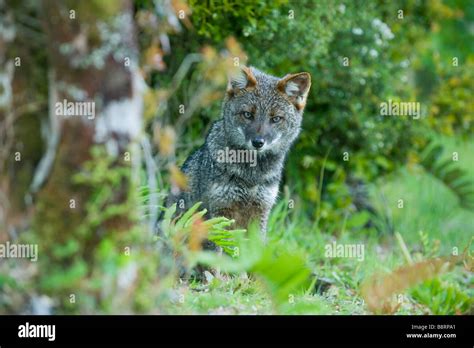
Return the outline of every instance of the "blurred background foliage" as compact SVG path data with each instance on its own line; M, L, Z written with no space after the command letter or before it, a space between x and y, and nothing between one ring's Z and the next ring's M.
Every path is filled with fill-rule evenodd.
M170 4L178 14L180 10L187 14L180 27L166 31L167 40L161 44L160 66L147 74L147 82L165 95L157 102L165 106L160 113L154 112L151 101L149 128L158 144L156 159L161 164L164 187L176 185L173 171L164 169L170 164L179 166L194 148L201 145L212 121L219 118L226 76L236 63L250 65L277 76L303 71L312 73L312 86L305 112L302 133L288 157L280 201L270 217L269 229L274 241L285 240L285 248L269 246L269 253L284 254L290 250L296 257L284 261L289 265L298 265L297 255L301 249L306 250L311 267L320 278L295 280L304 268L294 271L283 297L271 296L279 313L335 313L362 313L357 304L347 305L348 298L361 295L357 290L365 277L380 270L376 265L382 257L387 263L386 272L403 264L403 253L394 245L394 231L400 231L415 251L419 248L426 258L448 253L467 242L472 230L474 196L472 158L468 153L472 139L474 110L472 101L474 53L473 27L474 11L469 1L434 1L410 0L393 2L284 0L278 1L175 1ZM406 303L399 299L393 305L380 298L381 312L457 314L472 311L471 291L466 289L473 279L457 271L446 276L434 273L435 280L423 283L410 293L411 299ZM364 239L371 255L363 265L324 259L322 246L335 238L341 243ZM254 288L241 280L212 278L208 283L209 295L192 296L194 303L186 301L182 306L207 313L210 307L219 308L227 300L219 299L220 291ZM380 104L389 100L421 102L421 117L380 115ZM442 247L433 252L424 248L418 233L426 238L424 230ZM422 277L409 279L404 275L397 278L396 288L404 289L422 281ZM149 2L137 2L140 11L157 14ZM299 287L306 289L296 305L289 300ZM326 287L332 289L323 298L308 296ZM201 261L210 265L227 264L210 256ZM265 301L246 312L265 312ZM440 193L454 209L450 210L436 198ZM240 297L236 296L230 307L242 307ZM255 272L258 279L268 279L272 274ZM402 196L408 209L396 207ZM404 268L415 275L419 265ZM145 48L154 37L155 33L143 41ZM238 269L255 273L250 265ZM262 257L261 262L273 267L268 258ZM431 295L437 298L434 305L427 300ZM453 160L455 153L463 157L462 161Z
M149 74L149 81L159 89L166 90L190 53L212 48L222 55L229 54L229 38L233 38L245 53L248 64L280 77L290 72L309 71L313 82L305 113L302 133L288 159L285 180L297 205L329 230L347 214L370 208L363 189L364 184L391 173L407 163L415 164L421 161L420 154L433 139L434 132L452 136L468 137L473 132L473 51L472 28L473 10L468 1L415 1L383 2L282 0L269 2L237 1L189 1L186 10L191 13L189 26L169 35L169 54L162 53L162 69ZM177 162L181 163L194 147L200 144L211 122L219 117L223 86L214 98L207 99L197 107L192 97L196 91L210 88L208 79L203 80L199 63L187 71L187 77L167 100L168 111L160 122L177 127L180 136L177 142ZM393 101L416 101L422 104L422 118L417 120L407 116L380 116L380 102ZM178 112L180 105L193 109L194 116L182 117ZM152 3L137 1L143 12L153 11ZM212 75L225 73L216 69ZM347 56L348 66L343 63Z
M0 262L0 311L10 313L289 313L348 314L367 313L359 287L366 278L379 271L390 272L413 258L416 264L401 268L415 273L420 262L458 250L460 255L472 233L474 197L473 139L474 123L474 7L470 0L403 0L399 1L303 0L133 0L133 10L139 54L139 69L147 85L143 100L144 131L140 143L142 157L137 171L130 162L108 157L101 145L92 147L89 160L59 178L85 196L84 216L74 215L70 222L43 200L34 206L36 214L18 238L22 241L41 245L39 263ZM312 88L305 111L302 132L287 159L280 197L269 219L270 245L263 246L251 228L246 239L223 217L204 222L197 205L177 221L171 219L172 209L165 210L165 220L159 223L163 234L152 239L158 213L169 190L186 187L186 179L178 167L202 142L212 122L218 119L228 75L243 63L277 76L304 71L312 74ZM41 10L36 1L10 2L16 22L17 38L9 53L23 56L25 70L32 81L19 87L22 97L31 102L18 123L17 137L24 139L37 131L47 114L47 43L41 27ZM381 298L382 312L457 314L472 312L473 274L457 270L424 282L407 293L409 300L387 305ZM324 257L324 246L335 241L339 243L363 243L366 247L365 261ZM422 117L380 116L380 103L390 100L421 102ZM13 163L12 167L36 166L46 145L39 136L25 143L23 163ZM68 0L67 5L106 22L117 7L94 1L84 6ZM31 177L18 176L17 195L10 200L12 205L23 205ZM200 264L218 269L218 273L202 272L204 279L178 279ZM223 247L224 255L200 251L200 242L207 237ZM420 283L423 279L406 280L399 275L398 290ZM407 244L396 245L395 232L400 232ZM53 186L50 191L51 203L60 204ZM74 143L82 144L79 134L68 134ZM402 197L406 208L396 207Z

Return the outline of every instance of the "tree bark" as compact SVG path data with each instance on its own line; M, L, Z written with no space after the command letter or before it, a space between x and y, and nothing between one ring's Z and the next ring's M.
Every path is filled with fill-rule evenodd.
M36 167L41 157L43 149L43 140L41 134L41 123L47 110L46 99L45 69L44 36L39 32L40 28L35 19L38 10L30 3L26 6L19 6L12 1L8 5L4 0L0 0L0 68L0 242L17 238L20 231L28 227L32 211L30 203L29 188ZM20 25L16 22L20 16L29 21L29 26Z
M90 159L91 146L102 143L107 149L108 154L116 159L117 166L127 160L129 145L139 136L142 125L142 95L143 86L137 67L137 49L133 21L133 9L131 1L125 0L111 2L95 1L82 2L45 0L42 8L49 55L48 75L49 105L49 130L46 151L37 169L31 189L38 192L34 227L46 240L67 241L69 233L74 231L86 214L86 204L91 198L87 189L73 182L72 177L80 171L84 163ZM86 102L89 110L80 115L66 116L58 112L62 105L79 105ZM115 187L116 204L126 200L130 182L122 182L120 187ZM122 217L115 227L129 228L132 222Z

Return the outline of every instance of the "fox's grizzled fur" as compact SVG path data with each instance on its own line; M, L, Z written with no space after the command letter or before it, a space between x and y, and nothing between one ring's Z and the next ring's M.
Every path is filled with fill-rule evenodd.
M285 157L300 132L303 112L311 82L309 73L292 74L281 78L268 75L254 68L243 67L239 76L235 77L230 80L223 104L221 118L213 124L203 146L191 155L183 165L182 170L188 178L188 190L177 195L173 195L168 198L167 206L177 202L178 211L185 211L198 201L203 202L203 207L208 210L208 217L223 216L236 220L236 227L247 228L249 223L254 220L258 222L265 239L267 220L271 209L277 198ZM226 150L240 150L253 151L256 156L256 163L230 163L219 160L219 155Z

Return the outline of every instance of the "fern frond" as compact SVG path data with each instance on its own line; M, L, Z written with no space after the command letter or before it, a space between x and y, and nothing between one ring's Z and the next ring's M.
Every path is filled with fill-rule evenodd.
M444 150L442 146L438 144L434 145L430 144L426 149L423 155L420 163L427 172L444 184L455 194L459 201L460 207L470 210L474 210L474 188L473 179L466 170L457 166L453 160L449 158L441 159Z

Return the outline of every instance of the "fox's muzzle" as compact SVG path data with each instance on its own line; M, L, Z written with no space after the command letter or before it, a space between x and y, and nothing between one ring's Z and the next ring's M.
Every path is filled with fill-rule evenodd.
M254 148L258 149L262 148L265 143L265 141L263 137L259 136L256 136L251 142Z

